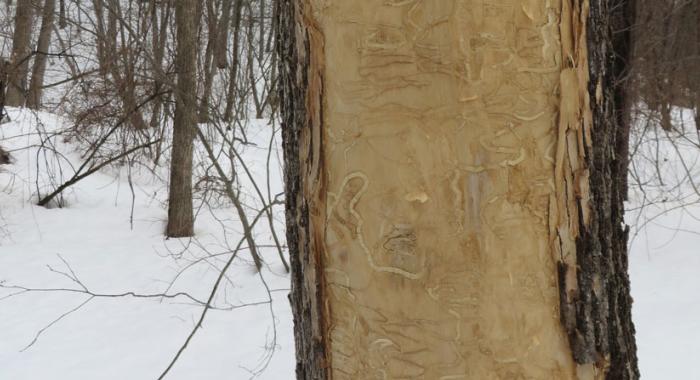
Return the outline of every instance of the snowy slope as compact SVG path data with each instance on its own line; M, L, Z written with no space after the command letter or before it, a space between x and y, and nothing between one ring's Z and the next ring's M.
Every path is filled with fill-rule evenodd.
M2 145L13 151L16 162L0 172L0 280L6 285L45 289L69 288L80 289L80 285L59 272L76 276L93 294L114 295L131 291L142 294L186 292L197 299L207 298L219 269L242 234L233 208L200 209L196 225L197 239L163 239L167 187L147 172L134 172L135 202L132 228L130 224L132 197L125 169L108 168L88 178L66 192L68 207L47 209L33 205L37 174L37 148L25 148L37 143L36 128L39 121L49 130L61 129L63 121L53 115L11 110L13 122L0 126ZM184 297L169 299L146 299L130 297L98 297L66 292L17 293L18 289L0 289L0 380L69 379L73 380L114 379L156 379L169 363L199 318L203 307ZM641 370L644 379L700 379L694 359L700 355L700 275L700 206L692 204L697 195L686 186L671 193L666 188L651 188L647 194L632 190L628 223L633 224L630 265ZM293 379L294 356L291 314L286 297L290 283L273 249L264 252L268 266L261 274L271 292L267 293L245 250L237 257L215 302L217 307L228 308L253 303L233 310L213 310L167 379ZM271 127L262 122L250 124L250 138L259 145L244 152L246 162L253 163L261 181ZM57 141L58 147L74 164L81 162L72 145ZM663 173L674 173L672 149L667 145L660 150L669 156ZM670 196L683 198L683 202L664 202L638 210L640 205ZM38 171L41 188L54 171L40 165ZM647 162L635 162L642 178L653 174ZM273 194L282 190L279 170L272 172ZM256 230L259 241L271 241L263 222ZM682 153L692 159L698 157L698 151L687 147ZM275 209L281 227L282 209ZM76 312L69 312L91 299Z

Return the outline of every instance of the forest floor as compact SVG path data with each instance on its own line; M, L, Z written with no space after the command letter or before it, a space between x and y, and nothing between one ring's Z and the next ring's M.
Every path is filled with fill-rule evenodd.
M198 207L195 239L164 239L167 200L166 171L128 170L126 166L101 170L71 187L64 196L65 208L35 206L37 190L72 176L69 161L76 168L82 160L72 144L58 139L55 148L64 158L48 159L38 148L37 126L49 132L63 128L63 121L55 115L10 109L11 122L0 126L0 142L13 153L14 163L0 169L0 364L0 380L70 379L75 380L155 380L163 372L194 328L204 307L189 297L206 301L219 273L242 234L232 207L226 205ZM643 195L632 191L628 221L632 228L630 267L641 372L644 379L700 379L700 373L694 362L700 353L700 204L680 207L669 201L637 210ZM289 279L274 248L262 248L266 267L257 273L246 250L240 251L215 297L215 307L166 378L188 380L246 379L251 378L281 380L294 378L294 349L291 312L287 298ZM261 182L266 183L265 164L272 127L261 121L249 124L249 139L256 144L242 152ZM273 194L282 191L279 169L279 151L274 151L270 185ZM131 292L141 295L188 293L172 298L143 298L123 294ZM276 230L284 236L282 207L275 208ZM258 228L256 238L257 242L272 242L269 229Z

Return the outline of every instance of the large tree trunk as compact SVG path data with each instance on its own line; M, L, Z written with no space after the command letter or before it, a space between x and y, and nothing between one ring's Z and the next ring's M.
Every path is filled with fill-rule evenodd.
M177 42L175 67L177 74L176 103L173 132L168 219L166 234L170 237L184 237L193 235L192 180L193 142L197 126L196 69L196 61L198 48L197 43L199 12L193 10L198 8L196 0L177 0L175 12L177 31Z
M420 378L425 379L638 379L629 287L623 205L625 192L627 128L620 108L625 102L623 89L612 86L622 77L628 45L629 0L507 0L343 1L281 0L278 27L284 144L288 237L293 271L291 299L294 314L298 379Z
M45 0L43 10L41 27L37 45L37 54L35 58L29 90L27 102L28 108L37 109L41 106L41 100L43 92L44 79L49 51L54 20L55 6L55 0Z
M10 66L8 72L8 77L6 101L7 106L21 107L25 105L27 90L27 82L30 53L30 48L33 19L32 0L19 0L17 3L15 21L15 28L13 36L13 41Z

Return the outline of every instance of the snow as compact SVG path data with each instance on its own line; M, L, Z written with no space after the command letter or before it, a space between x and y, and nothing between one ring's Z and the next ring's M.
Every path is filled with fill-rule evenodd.
M673 115L677 128L687 131L681 136L677 133L665 133L649 128L646 133L633 135L632 146L639 145L632 167L631 189L627 221L631 227L630 260L630 273L633 299L633 314L636 330L640 371L643 379L700 379L700 371L694 362L700 355L700 214L700 195L688 179L700 180L700 148L692 111L676 109ZM644 183L643 193L637 183ZM642 114L640 120L647 120ZM640 122L639 127L647 125Z
M143 169L133 169L134 212L131 226L132 195L125 167L109 167L87 178L65 192L66 208L35 207L37 186L45 192L58 168L57 163L37 165L37 125L42 124L47 131L61 130L68 123L55 115L10 109L11 122L0 126L0 141L14 156L16 162L0 170L0 280L4 285L41 289L80 289L82 284L95 294L114 295L129 292L148 294L185 292L201 301L207 298L219 272L242 235L234 208L226 204L199 208L194 239L163 239L167 193L165 168L155 175ZM195 326L203 308L186 297L169 298L97 297L62 291L18 293L18 289L0 289L0 380L81 379L157 379ZM663 173L664 185L645 187L645 194L633 185L629 205L628 223L632 226L630 268L641 372L644 379L700 379L700 373L693 362L700 354L700 253L700 198L687 184L675 187L668 184L684 182L672 147L664 137L649 142L643 136L634 169L641 182L651 183L655 173ZM294 379L294 348L291 311L287 299L289 280L274 249L264 248L263 253L267 266L257 275L247 250L240 251L216 296L213 308L167 379ZM249 138L258 144L242 153L261 184L266 184L265 164L272 127L260 120L249 124ZM56 148L65 155L62 177L52 180L59 183L71 175L68 162L77 165L82 161L73 144L56 138ZM678 153L687 158L691 175L698 174L695 165L700 150L686 143ZM277 149L270 178L271 194L282 192ZM272 245L269 228L263 221L256 228L256 240ZM644 157L655 156L657 141L664 161L658 171ZM283 209L275 207L276 230L283 237ZM248 181L244 193L253 194ZM254 196L246 201L255 206Z
M49 130L61 130L63 121L52 115L10 109L11 122L0 127L2 145L12 152L15 162L0 172L0 279L5 285L42 289L68 288L80 290L80 285L58 272L73 273L93 293L116 294L128 292L148 294L184 292L205 301L231 248L242 236L236 215L231 205L213 209L201 208L197 218L195 239L164 239L166 186L146 172L134 174L135 202L132 229L130 223L132 196L124 170L103 170L81 181L68 191L66 208L46 208L34 206L37 148L25 148L38 143L38 137L32 133L39 121ZM166 367L192 330L204 307L184 297L172 299L113 298L97 297L43 331L34 344L27 348L40 330L90 298L87 294L61 292L27 293L5 298L17 290L0 289L0 379L26 380L47 379L156 379ZM261 273L271 291L269 295L252 265L249 253L243 249L228 272L214 304L219 308L260 303L231 310L210 310L203 324L167 378L172 379L244 379L248 378L271 379L292 378L294 363L291 313L287 297L290 282L274 250L263 251L268 265ZM250 138L266 148L271 128L262 122L250 124ZM259 162L258 169L265 163L266 149L251 148L244 153L245 159ZM57 147L77 166L81 158L72 151L71 145L58 140ZM260 222L257 241L268 241L269 230ZM274 192L281 192L281 182L271 181ZM39 177L45 180L49 171L41 165ZM64 161L64 180L72 174ZM228 219L224 230L218 220ZM282 210L279 206L275 211L281 219Z

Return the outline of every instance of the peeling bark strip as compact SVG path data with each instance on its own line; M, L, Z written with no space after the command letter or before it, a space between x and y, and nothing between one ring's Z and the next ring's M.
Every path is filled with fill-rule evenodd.
M584 191L576 194L576 207L569 209L571 216L578 215L579 230L575 237L574 257L564 255L559 265L562 319L568 333L575 360L581 365L594 364L605 371L607 380L639 379L636 353L635 332L631 317L631 303L627 258L628 229L624 225L624 202L627 192L626 186L629 127L624 116L626 101L624 87L619 85L624 76L630 49L630 28L634 15L634 0L590 0L574 6L574 12L581 15L582 24L578 31L580 41L584 41L591 49L578 50L574 57L588 62L578 66L580 77L587 78L581 84L585 116L581 120L584 133L578 132L577 137L585 142L583 151L579 151L583 173L578 182Z
M282 118L285 174L287 237L292 273L292 287L290 297L294 316L298 379L329 379L328 350L326 331L325 288L323 270L322 242L325 220L325 196L322 166L322 98L323 84L321 75L323 45L317 30L313 30L307 2L295 0L279 0L276 4L278 11L277 47L279 56L285 58L280 61L280 80L279 89L284 112Z
M624 103L624 92L612 86L622 75L624 56L616 62L611 48L626 45L627 33L610 34L628 21L622 0L279 0L277 37L281 80L288 239L292 265L292 300L297 348L298 379L512 379L626 380L638 378L626 267L626 232L622 226L626 133L616 106Z

